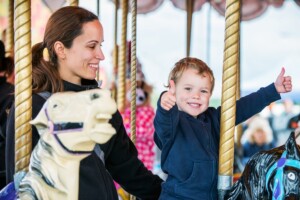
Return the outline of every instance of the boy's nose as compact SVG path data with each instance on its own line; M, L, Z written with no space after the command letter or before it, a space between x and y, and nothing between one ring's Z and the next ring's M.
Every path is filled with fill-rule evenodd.
M199 93L195 93L194 95L193 93L193 98L196 99L200 99L200 94Z

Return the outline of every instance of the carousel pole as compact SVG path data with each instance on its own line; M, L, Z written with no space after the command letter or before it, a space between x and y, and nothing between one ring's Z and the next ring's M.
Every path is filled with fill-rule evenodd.
M113 70L114 80L117 80L116 75L117 75L118 67L118 47L117 43L118 29L118 12L119 0L115 0L115 4L114 27L114 41L113 58ZM112 95L115 100L117 100L117 91L116 84L114 81L112 89Z
M15 74L16 72L15 81L15 172L26 171L28 170L29 163L32 146L32 137L31 126L29 123L32 117L32 107L31 109L32 101L32 68L31 63L32 59L31 54L31 0L15 0L14 6L15 14L14 20L15 24L14 28L15 38L15 51L14 55L15 61Z
M135 145L136 137L136 59L136 26L137 6L137 0L131 0L131 8L132 22L131 49L131 94L131 139Z
M225 42L224 51L223 72L221 110L221 122L220 139L219 162L218 189L218 194L219 200L223 200L225 194L227 190L229 190L232 184L234 155L234 138L236 105L237 77L237 73L239 54L240 9L240 0L226 0L225 23Z
M6 49L6 55L12 57L13 57L14 51L14 1L12 0L9 1L8 16L8 26L6 30L6 39L5 43Z
M241 30L239 30L238 41L238 54L237 71L237 87L236 96L236 100L240 99L241 95L241 76L240 59L240 53L241 49L240 46L240 42ZM241 138L243 133L243 129L242 124L240 124L236 126L236 142L239 152L237 153L241 154ZM243 1L240 2L240 6L239 13L240 15L241 16L241 10ZM239 24L241 21L241 19L240 21L239 19ZM242 18L240 17L240 19Z
M193 13L194 5L194 0L186 0L187 19L187 43L186 56L189 57L190 55L190 50L191 38L192 22Z
M238 51L238 55L237 72L237 87L236 96L236 100L240 99L241 95L241 77L240 60L240 50ZM236 143L238 148L240 149L241 147L241 138L243 131L243 129L242 124L240 124L236 126ZM239 40L240 42L240 38L239 36ZM241 43L239 42L238 42L239 44ZM239 46L238 48L240 49Z
M78 0L69 0L69 5L72 6L78 6L79 5Z
M136 25L137 19L136 21L137 13L137 0L131 0L131 17L132 21L131 26L132 30L131 35L131 81L131 126L130 124L131 130L131 139L134 144L135 144L136 140L136 59ZM132 195L130 195L130 200L135 200L136 198Z
M120 65L118 67L118 80L117 101L118 109L121 111L123 111L125 106L125 94L126 86L125 88L126 64L126 57L127 59L126 53L126 49L127 43L126 45L127 31L127 25L128 5L128 0L123 0L121 1L122 13L122 22L121 45L121 49L119 57L120 61Z

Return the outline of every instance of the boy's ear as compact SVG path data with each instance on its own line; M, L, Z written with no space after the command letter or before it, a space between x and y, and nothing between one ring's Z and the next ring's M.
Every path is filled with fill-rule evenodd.
M65 59L65 47L62 42L58 41L57 40L54 44L54 49L58 58L63 59Z
M169 90L172 94L176 94L175 93L176 89L175 91L176 87L175 89L175 84L174 80L170 80L169 83L170 87Z

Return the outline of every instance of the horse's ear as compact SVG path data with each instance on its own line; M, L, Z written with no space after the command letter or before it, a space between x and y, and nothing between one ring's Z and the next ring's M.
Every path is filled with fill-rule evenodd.
M296 142L295 135L294 131L293 133L292 131L285 145L285 148L287 152L287 158L298 160L300 160L300 151L299 147Z
M38 115L29 123L33 125L39 130L39 129L43 129L47 128L48 125L48 121L47 116L45 110L48 104L46 103L48 102L46 102L43 107L40 111Z

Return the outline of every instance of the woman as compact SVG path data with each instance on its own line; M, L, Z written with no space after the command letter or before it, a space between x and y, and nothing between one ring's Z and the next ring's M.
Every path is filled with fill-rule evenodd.
M103 28L96 15L82 8L69 6L62 8L53 13L48 22L46 28L43 42L35 45L32 50L33 83L32 112L33 119L43 106L45 99L38 94L47 91L53 93L63 91L82 91L97 88L97 83L95 79L100 60L104 60L104 56L101 47L103 40ZM160 193L162 180L148 171L137 157L137 150L127 135L123 125L122 118L119 112L115 112L111 122L117 132L108 143L99 146L104 154L103 162L94 152L88 157L81 162L80 169L79 199L118 199L112 178L120 184L130 193L142 199L157 199ZM14 111L11 110L8 131L7 167L8 171L8 181L12 181L12 176L14 172ZM37 144L39 137L36 128L32 126L33 146Z
M276 146L273 137L273 133L269 123L268 120L260 116L257 115L252 117L249 124L247 129L246 129L242 138L243 154L243 164L245 165L252 156L256 153L260 151L270 150Z

